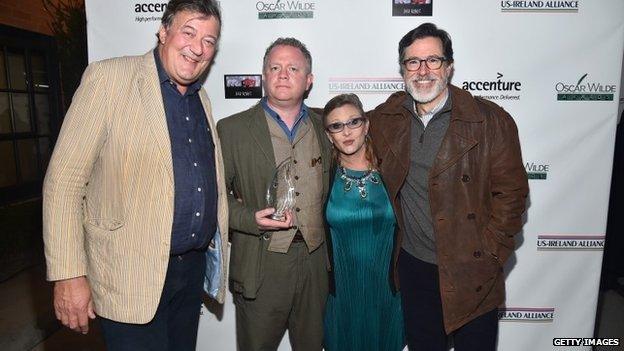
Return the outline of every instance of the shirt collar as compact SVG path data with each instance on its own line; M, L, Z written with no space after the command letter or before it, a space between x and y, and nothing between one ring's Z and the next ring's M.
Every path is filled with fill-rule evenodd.
M153 51L159 79L159 81L161 84L167 83L176 88L176 83L172 81L167 73L164 68L161 61L158 48L153 50ZM186 96L194 93L201 89L201 85L199 81L195 81L195 82L188 86L187 89ZM177 87L176 90L177 92Z
M447 89L445 96L430 112L424 115L429 115L433 116L439 112L444 112L450 110L451 108L450 89ZM409 111L416 117L420 118L421 117L418 113L416 106L416 102L411 95L407 94L402 106Z
M446 89L444 98L429 112L425 113L425 115L430 116L432 116L436 114L441 111L446 104L449 98L449 91L450 90ZM419 115L419 113L416 106L416 101L413 101L413 108L416 114Z
M265 95L260 101L260 103L264 110L273 118L278 121L282 120L278 113L275 111L269 106L267 97ZM299 124L300 121L304 120L304 119L308 114L308 107L303 103L302 102L300 109L300 111L293 125L293 127Z

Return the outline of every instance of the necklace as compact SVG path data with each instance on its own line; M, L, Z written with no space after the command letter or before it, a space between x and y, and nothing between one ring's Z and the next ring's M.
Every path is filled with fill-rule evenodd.
M344 181L344 191L347 192L351 190L354 184L358 188L361 198L365 198L368 194L365 186L367 181L369 181L374 184L379 184L380 180L378 176L372 172L374 170L369 170L363 175L359 177L354 177L347 174L345 168L339 165L340 174L340 178Z

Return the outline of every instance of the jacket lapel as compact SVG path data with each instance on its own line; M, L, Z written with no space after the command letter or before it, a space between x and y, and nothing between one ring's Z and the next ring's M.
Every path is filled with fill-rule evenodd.
M225 183L223 172L223 159L221 149L221 145L219 137L214 120L212 114L210 100L207 94L202 87L199 91L200 99L205 112L207 123L210 129L210 134L212 138L214 146L215 151L216 173L218 185L224 187L224 181ZM225 193L221 194L222 190L223 189L219 188L219 195L224 197L227 195ZM223 182L223 185L220 183Z
M429 175L431 177L435 177L447 169L455 163L470 149L477 145L477 141L473 139L460 135L456 129L457 122L451 122L448 130L443 140Z
M275 166L275 158L272 144L270 138L270 132L266 120L265 113L260 104L258 103L253 109L251 117L247 126L249 128L249 132L258 148L267 160L267 164Z
M210 129L210 132L215 144L217 143L217 138L218 136L216 132L216 127L212 117L212 114L210 100L207 94L203 88L201 88L198 93L203 107L205 112L207 123Z
M154 136L156 143L158 152L161 154L163 162L172 183L173 183L173 170L171 150L171 145L160 85L155 62L153 55L153 51L150 51L143 56L142 68L139 74L138 83L142 102L145 112L145 117L149 128Z
M411 130L411 124L410 117L404 114L392 114L383 119L384 126L381 130L382 137L384 138L384 142L388 147L389 151L395 159L400 161L398 163L404 172L407 172L409 165L409 154Z
M430 172L430 177L434 177L440 174L457 162L463 155L478 144L477 140L470 133L474 133L474 127L466 128L473 123L481 123L484 119L469 93L453 86L449 84L450 96L452 100L451 115L451 120L447 131Z
M324 126L320 117L316 118L316 117L311 110L309 117L315 130L317 139L321 153L321 159L323 170L323 193L325 197L329 190L330 173L331 167L331 146L327 137L324 130Z

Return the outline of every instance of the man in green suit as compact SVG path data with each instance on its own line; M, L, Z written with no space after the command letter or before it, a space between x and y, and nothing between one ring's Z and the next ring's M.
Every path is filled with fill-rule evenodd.
M230 211L230 223L232 243L230 276L236 309L237 341L239 350L276 350L287 329L293 350L322 350L323 315L328 288L327 261L323 220L323 205L327 191L330 159L330 146L320 117L302 102L313 81L311 56L304 44L293 38L279 38L266 49L263 65L264 98L252 108L221 120L217 127L221 138ZM287 212L284 222L269 218L275 210L267 207L265 194L277 165L287 158L292 159L296 202L293 212Z

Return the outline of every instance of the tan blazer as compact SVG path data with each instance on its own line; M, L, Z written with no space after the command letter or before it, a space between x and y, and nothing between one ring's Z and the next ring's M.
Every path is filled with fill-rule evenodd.
M173 170L169 135L157 71L152 50L142 56L121 57L94 63L88 66L65 119L48 168L43 189L43 228L48 280L53 281L86 275L91 287L97 315L117 321L131 323L147 323L153 318L160 298L169 259L174 200ZM219 138L211 114L210 101L202 88L200 94L215 145L216 174L218 186L218 226L221 237L221 284L217 298L222 303L225 295L227 269L225 256L228 252L227 199Z

